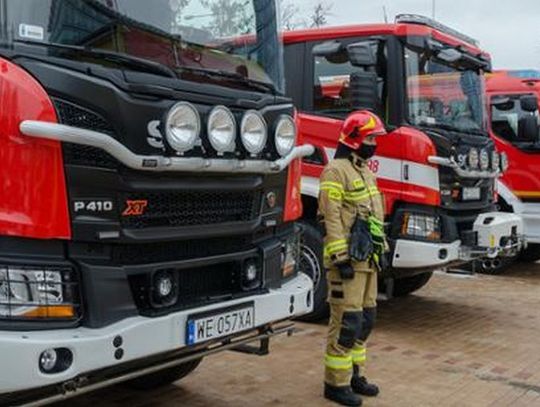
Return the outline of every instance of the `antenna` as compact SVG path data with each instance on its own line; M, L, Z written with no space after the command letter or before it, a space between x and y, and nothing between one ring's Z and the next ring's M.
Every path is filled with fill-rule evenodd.
M385 5L382 6L383 10L383 15L385 23L388 24L388 17L386 7Z

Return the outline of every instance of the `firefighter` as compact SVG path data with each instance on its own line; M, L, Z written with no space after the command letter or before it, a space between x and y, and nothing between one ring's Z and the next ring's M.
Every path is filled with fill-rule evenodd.
M378 386L368 383L363 374L366 360L366 341L372 330L375 321L377 288L377 272L382 266L386 244L383 231L384 209L383 197L378 189L375 176L368 167L367 162L375 153L377 136L385 135L386 131L380 119L373 112L361 111L350 115L343 124L335 159L326 166L320 179L319 214L325 228L324 249L324 260L328 273L328 300L331 312L325 360L325 397L340 404L350 406L360 406L362 402L361 396L376 396L379 392Z

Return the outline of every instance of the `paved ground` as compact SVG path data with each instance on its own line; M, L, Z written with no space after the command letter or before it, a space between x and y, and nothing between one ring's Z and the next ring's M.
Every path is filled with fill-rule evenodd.
M365 406L540 406L540 264L530 266L519 266L503 277L477 276L467 278L437 274L428 285L414 296L381 304L379 322L372 341L370 377L382 387L382 397L365 401ZM181 382L158 391L148 393L134 392L118 387L69 401L62 406L85 406L89 405L142 407L153 406L304 406L331 406L322 399L322 357L325 333L324 325L300 324L298 333L293 338L281 338L273 342L271 356L259 358L232 353L221 354L205 360L196 372Z

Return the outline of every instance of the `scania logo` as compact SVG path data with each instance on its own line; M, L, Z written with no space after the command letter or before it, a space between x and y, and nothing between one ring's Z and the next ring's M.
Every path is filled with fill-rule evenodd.
M148 201L146 200L127 200L126 203L126 208L122 214L122 216L128 217L129 216L140 216L144 215L144 213L148 205Z
M163 137L159 129L160 125L160 120L155 120L148 123L148 134L147 141L150 146L157 149L163 149L164 147Z

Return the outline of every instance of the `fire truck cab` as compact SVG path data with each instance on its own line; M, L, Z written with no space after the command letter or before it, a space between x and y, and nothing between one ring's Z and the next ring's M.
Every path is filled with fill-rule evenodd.
M302 192L306 230L302 263L306 272L312 276L316 286L314 319L325 314L326 285L322 263L322 231L317 221L317 202L320 174L325 164L333 158L343 120L354 110L369 109L377 113L387 125L390 134L378 139L378 153L368 164L375 173L386 201L387 233L391 247L389 258L390 267L381 274L382 285L395 296L405 295L423 286L429 279L433 270L485 257L494 258L511 254L521 245L522 223L518 216L496 211L495 180L506 167L506 161L497 151L488 134L484 87L484 72L490 71L490 57L479 48L474 40L428 18L402 14L394 24L362 25L284 32L287 90L299 110L299 131L302 138L316 147L316 152L303 160Z
M540 71L522 70L509 70L507 71L497 71L487 77L486 84L490 114L490 126L491 134L499 150L507 154L509 161L509 168L498 181L499 203L503 210L521 215L524 222L524 231L529 246L520 254L521 260L534 261L540 259L540 144L539 121Z
M145 389L177 380L193 371L204 356L231 349L266 355L270 337L292 331L289 320L312 310L312 279L299 271L300 228L293 222L301 215L300 158L313 152L312 146L297 146L293 104L283 93L284 70L276 1L248 0L238 17L244 24L238 34L250 33L259 53L250 60L221 47L221 40L235 35L228 26L209 31L212 19L207 1L176 2L155 0L0 0L0 307L0 405L46 403L124 381Z

